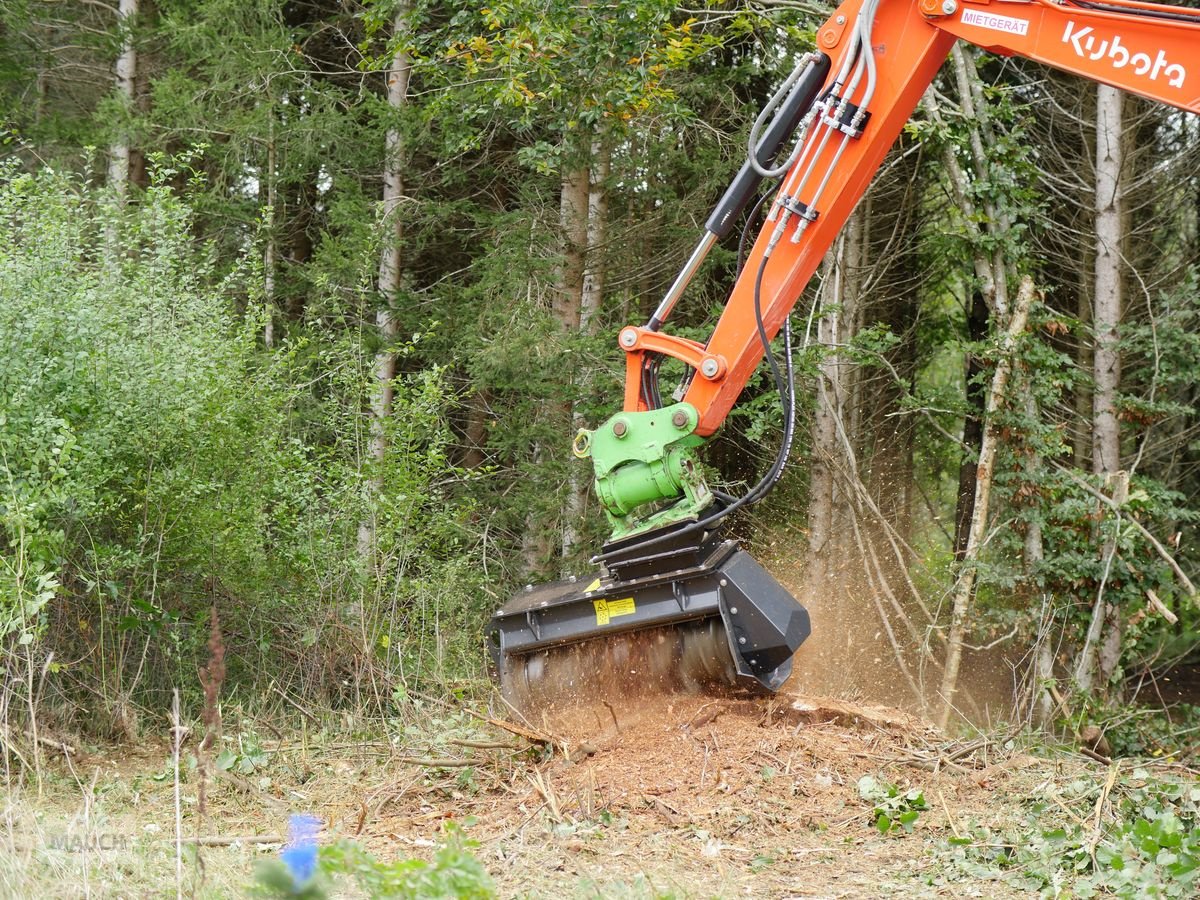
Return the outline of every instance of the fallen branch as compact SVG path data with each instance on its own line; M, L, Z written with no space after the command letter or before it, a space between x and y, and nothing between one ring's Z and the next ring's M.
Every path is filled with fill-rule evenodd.
M475 749L489 749L518 751L526 749L520 745L507 742L458 739L452 739L447 742L453 745Z
M73 754L77 752L76 748L69 744L54 739L26 727L23 733L35 743L49 747L56 750L65 755ZM8 727L2 727L0 731L0 738L17 756L15 748L11 748L12 738L12 733Z
M1178 622L1178 618L1175 613L1168 608L1160 599L1153 590L1147 589L1146 593L1151 607L1169 623L1173 625Z
M408 757L395 757L393 762L436 768L468 767L478 765L480 761L472 759L450 758Z
M555 745L559 742L550 735L509 722L489 717L474 714L489 724L535 743L551 745Z
M182 838L182 843L200 846L231 846L237 844L283 844L287 841L286 837L279 835L255 835L227 836L211 835L207 836L186 837ZM170 842L175 843L173 837Z

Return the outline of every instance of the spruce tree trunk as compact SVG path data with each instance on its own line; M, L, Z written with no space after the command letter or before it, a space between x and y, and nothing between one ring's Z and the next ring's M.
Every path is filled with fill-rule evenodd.
M358 552L367 561L374 556L377 500L382 486L382 468L387 454L386 421L391 416L396 360L393 345L397 332L397 324L392 313L392 307L400 286L404 224L399 208L404 191L404 138L400 125L388 129L385 141L382 204L384 232L378 275L379 304L375 316L375 324L379 334L380 348L375 357L373 369L374 390L371 402L368 453L371 472L367 482L368 495L365 513L358 530ZM393 36L398 44L387 73L387 103L397 113L406 105L411 71L411 59L405 48L410 4L402 1L395 15Z

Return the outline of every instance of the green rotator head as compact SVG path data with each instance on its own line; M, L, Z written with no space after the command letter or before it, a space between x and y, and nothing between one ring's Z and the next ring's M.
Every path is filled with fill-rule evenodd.
M697 517L713 500L693 451L705 440L694 433L699 415L690 403L678 403L658 410L618 413L593 432L582 428L575 437L573 448L576 457L593 459L596 493L613 528L612 540Z

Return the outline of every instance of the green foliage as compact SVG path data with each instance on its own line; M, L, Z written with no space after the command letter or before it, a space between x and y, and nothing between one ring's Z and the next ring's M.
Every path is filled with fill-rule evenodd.
M871 814L871 824L883 835L900 831L907 834L912 832L921 812L929 809L921 789L913 788L906 791L892 783L880 782L868 774L859 779L856 788L860 797L874 804Z
M191 242L189 213L167 188L154 187L133 216L120 218L91 187L50 171L21 176L10 170L0 191L0 329L4 343L0 370L0 447L7 496L4 540L43 571L69 571L74 591L94 597L99 608L81 616L104 615L105 595L121 594L116 616L159 617L160 564L166 557L183 566L219 559L230 573L254 569L262 554L250 536L277 480L270 464L275 410L283 403L254 359L254 318L241 319L221 296L239 292L250 272L242 267L219 279L206 252Z
M976 876L997 875L1011 886L1049 897L1065 896L1091 897L1103 894L1129 898L1194 896L1200 873L1200 790L1194 783L1154 779L1144 770L1136 770L1116 785L1117 815L1113 821L1102 824L1099 818L1084 824L1046 825L1046 820L1061 807L1050 805L1050 797L1036 798L1023 825L1000 831L976 826L969 836L949 839L946 855L956 868ZM1062 803L1096 803L1095 797L1102 789L1101 809L1109 789L1089 781L1076 781L1061 790L1050 788Z
M405 859L382 862L355 842L343 839L319 849L317 873L302 885L296 885L286 866L278 860L265 861L256 866L254 895L260 897L317 900L332 896L339 877L349 877L365 895L372 898L410 898L416 900L431 898L466 898L470 900L483 900L496 896L491 882L484 869L470 851L477 843L464 838L460 831L452 827L448 829L449 840L438 849L432 861Z
M471 503L451 497L458 476L450 460L450 401L442 369L425 367L400 378L386 436L392 452L379 472L364 467L363 404L372 361L357 340L295 341L276 355L263 355L257 341L261 277L251 256L219 265L207 246L195 243L193 210L164 182L193 176L195 160L162 161L154 187L122 212L91 185L49 170L26 176L7 168L0 190L0 447L3 494L0 510L0 636L17 632L21 643L48 629L61 658L89 658L79 645L103 647L94 673L107 693L130 696L147 676L166 677L206 640L209 607L216 603L240 647L233 679L271 670L254 662L293 645L321 648L326 666L362 651L344 646L346 628L322 609L341 605L381 666L404 666L411 678L444 673L457 665L479 621ZM354 549L356 526L367 514L377 518L378 560L368 574ZM446 634L434 659L411 661L413 635ZM367 478L382 486L377 503L364 501ZM300 675L325 681L320 669Z

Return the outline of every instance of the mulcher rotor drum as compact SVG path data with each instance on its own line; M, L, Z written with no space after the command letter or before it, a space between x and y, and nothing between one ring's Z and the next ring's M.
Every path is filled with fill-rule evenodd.
M671 547L648 556L640 555L633 540L630 554L622 558L620 545L606 546L607 571L587 581L578 578L532 587L520 592L492 618L487 630L489 649L506 698L519 708L529 708L558 698L584 700L652 691L696 691L725 686L772 692L779 689L791 672L791 657L810 632L808 612L747 553L731 542L707 534L704 540Z

